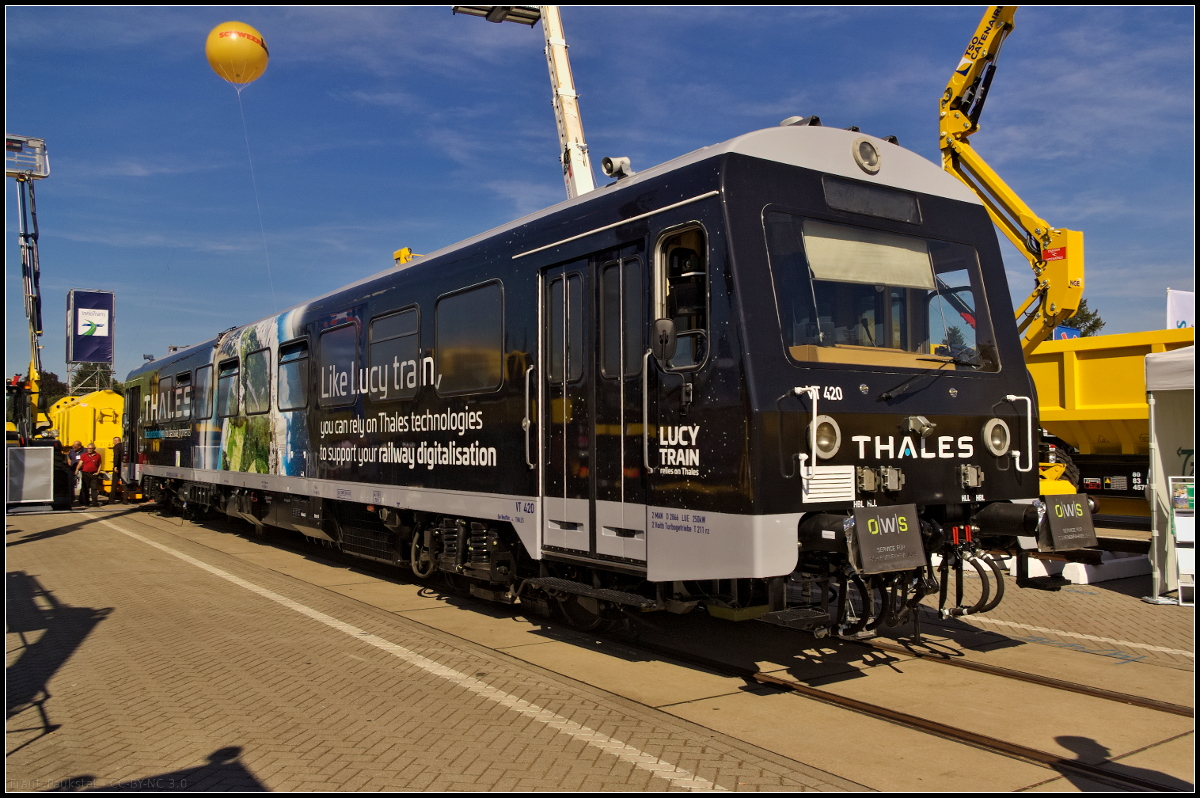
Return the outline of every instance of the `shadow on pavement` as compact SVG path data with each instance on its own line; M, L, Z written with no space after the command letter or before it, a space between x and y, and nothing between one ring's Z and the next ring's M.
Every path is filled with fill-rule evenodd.
M15 546L42 541L77 531L97 522L93 518L80 518L79 520L59 526L54 527L16 539L6 541L6 547ZM109 520L130 514L140 512L139 508L132 507L124 510L103 512L103 517ZM18 528L12 528L11 524L20 516L10 515L7 520L10 526L6 527L6 536L22 534L22 530ZM78 511L59 511L51 514L64 516L64 520L72 520ZM28 513L24 515L35 515L35 513ZM52 513L40 513L46 515Z
M110 608L98 609L74 607L63 604L35 578L22 571L6 573L6 619L9 633L18 635L21 641L21 650L16 660L6 668L6 716L9 721L30 710L35 710L38 717L34 724L26 728L7 728L8 735L39 732L35 737L8 751L9 755L60 727L50 722L46 705L51 696L47 688L50 680L81 645L90 632L111 612Z
M1155 785L1166 791L1180 791L1191 792L1195 789L1192 784L1156 770L1133 767L1109 760L1111 753L1109 749L1092 738L1065 735L1054 738L1058 743L1075 754L1075 761L1096 765L1103 764L1105 769L1114 775L1138 780ZM1069 767L1057 768L1067 781L1083 791L1111 791L1112 787L1098 784L1093 780L1074 772Z
M128 791L166 792L228 791L263 792L268 790L239 760L242 750L238 745L217 749L207 757L207 762L198 766L97 787L95 777L90 775L76 776L61 780L51 791L57 792Z

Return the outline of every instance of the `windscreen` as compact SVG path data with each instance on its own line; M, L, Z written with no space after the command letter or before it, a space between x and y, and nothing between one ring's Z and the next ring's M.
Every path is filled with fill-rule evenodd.
M771 212L765 215L766 236L783 335L790 354L795 360L930 367L942 359L949 367L995 372L999 367L975 249L966 245L817 220L783 212Z

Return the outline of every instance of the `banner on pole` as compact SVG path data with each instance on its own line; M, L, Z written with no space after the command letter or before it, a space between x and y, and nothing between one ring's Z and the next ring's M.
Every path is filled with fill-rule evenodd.
M1195 303L1194 292L1190 291L1175 290L1167 288L1167 329L1178 329L1194 327Z
M114 360L115 293L108 291L72 289L67 296L67 359L68 364L81 363L104 363L112 365Z

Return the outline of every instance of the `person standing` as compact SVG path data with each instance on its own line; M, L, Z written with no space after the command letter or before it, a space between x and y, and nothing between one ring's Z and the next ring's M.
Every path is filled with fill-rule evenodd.
M102 462L102 455L96 451L95 443L90 443L85 451L79 457L79 469L82 480L82 488L80 496L80 505L85 506L99 507L100 479L100 470Z
M112 456L113 460L110 499L110 504L118 503L125 504L124 479L121 471L124 461L124 445L121 437L114 437L112 444Z
M74 497L80 495L81 485L81 478L79 469L80 457L84 450L82 443L77 439L66 452L66 455L71 469L72 491L72 503L74 503Z

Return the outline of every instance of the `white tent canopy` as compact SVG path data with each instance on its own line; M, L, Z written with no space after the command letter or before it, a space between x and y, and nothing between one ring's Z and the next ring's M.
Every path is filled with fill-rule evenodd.
M1166 352L1148 354L1145 358L1147 390L1152 392L1170 390L1194 390L1194 367L1195 345Z
M1178 549L1172 531L1172 505L1169 483L1169 477L1194 475L1194 424L1195 414L1194 345L1174 350L1146 355L1145 364L1150 433L1150 477L1152 516L1152 549L1150 554L1153 578L1153 594L1147 599L1153 603L1174 603L1159 600L1162 592L1180 588L1179 600L1183 599L1184 590L1179 585L1183 573L1194 573L1194 548L1185 543L1186 548Z

